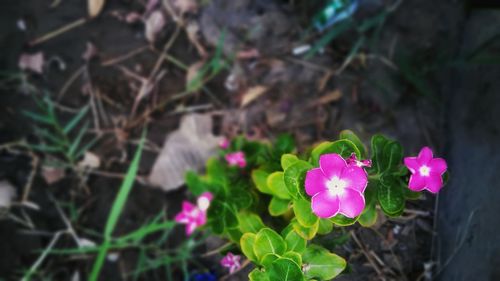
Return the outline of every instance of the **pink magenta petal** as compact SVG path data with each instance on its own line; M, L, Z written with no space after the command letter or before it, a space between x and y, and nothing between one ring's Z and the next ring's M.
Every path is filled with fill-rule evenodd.
M190 212L192 211L197 207L191 203L187 201L183 201L182 206L183 213L184 212Z
M347 181L347 187L363 193L367 185L368 181L366 173L363 169L358 166L349 166L343 170L341 178Z
M306 175L305 184L305 188L306 192L309 196L313 196L318 193L325 190L326 188L326 183L328 179L325 176L320 168L314 168L316 169L309 170Z
M435 174L442 175L447 169L447 164L445 160L441 158L434 158L429 162L429 166L431 171L431 174Z
M174 220L179 223L188 223L189 221L188 217L182 212L176 215Z
M421 176L421 175L417 173L410 176L409 185L409 189L413 191L422 191L426 186L426 177Z
M421 166L418 161L416 157L405 157L404 159L404 163L406 167L410 170L411 173L415 173L419 168Z
M350 218L354 218L362 213L364 209L365 205L365 200L363 195L359 191L349 188L345 188L344 193L339 196L340 203L339 212L340 213Z
M428 177L427 178L427 190L428 190L433 193L438 193L441 188L443 184L443 181L441 175L432 174Z
M339 200L337 196L330 195L329 191L326 190L316 194L312 198L312 207L313 213L315 213L318 217L323 218L329 218L334 216L338 213L339 209Z
M421 165L425 165L433 158L433 154L432 150L428 147L423 147L420 152L418 156L418 161L420 164Z
M192 234L196 228L197 226L197 224L192 222L193 223L188 223L186 226L186 233L188 236Z
M334 153L330 154L326 154L321 156L319 160L320 167L326 177L330 179L336 176L340 177L343 170L347 165L346 161L339 155Z

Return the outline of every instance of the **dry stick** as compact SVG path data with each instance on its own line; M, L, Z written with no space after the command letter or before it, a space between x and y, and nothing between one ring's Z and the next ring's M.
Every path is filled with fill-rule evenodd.
M27 152L32 159L31 163L32 169L29 176L28 177L27 183L25 185L22 198L21 203L28 201L29 194L30 194L33 183L34 178L39 164L39 158L31 151Z
M83 65L75 71L65 83L59 92L57 98L58 101L60 101L64 95L71 85L75 82L77 78L85 72L86 65Z
M364 255L377 273L377 274L382 280L386 280L385 279L383 272L379 269L377 265L371 256L367 251L365 248L364 244L359 240L354 231L350 231L351 235L356 243L360 248Z
M123 55L103 61L101 64L104 67L108 67L119 63L129 59L136 55L137 55L149 49L149 45L145 45L147 46L142 46L131 51Z
M231 245L233 244L229 242L213 250L207 252L201 255L201 257L207 257L217 254L222 250Z
M47 247L32 266L29 268L27 276L29 276L35 272L45 259L46 257L55 245L59 239L61 235L67 233L67 230L63 230L55 233L51 241ZM26 281L30 279L25 277L26 276L21 279L21 281Z
M60 35L81 25L82 25L87 22L87 18L81 18L60 28L56 30L50 32L29 42L29 45L33 46L42 43Z

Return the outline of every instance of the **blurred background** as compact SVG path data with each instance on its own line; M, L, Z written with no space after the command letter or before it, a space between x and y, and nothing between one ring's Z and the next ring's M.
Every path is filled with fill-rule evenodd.
M217 264L221 256L209 252L223 243L212 237L200 236L185 240L183 230L169 223L187 192L183 186L185 170L201 168L223 136L231 138L242 134L251 139L271 140L281 133L292 133L300 151L315 143L336 138L342 129L352 129L366 142L377 132L401 141L407 155L415 155L424 144L449 161L450 182L437 197L428 194L409 204L402 218L380 220L370 229L351 226L358 239L354 240L344 232L324 240L348 259L350 269L336 280L500 280L499 213L500 188L495 170L500 166L500 126L496 118L500 108L500 5L499 1L429 0L80 0L3 0L0 4L0 98L0 280L87 280L96 252L77 252L78 247L99 245L112 203L137 147L144 128L148 129L138 176L114 233L120 236L151 225L165 225L160 233L142 238L140 243L124 244L108 254L99 280L194 280L198 272L212 272L216 279L195 280L246 280L249 269L227 277Z

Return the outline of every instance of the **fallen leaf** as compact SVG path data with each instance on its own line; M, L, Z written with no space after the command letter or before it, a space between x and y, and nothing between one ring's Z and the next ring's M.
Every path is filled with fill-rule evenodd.
M0 181L0 209L9 209L12 203L12 201L16 196L16 190L10 183L10 182L3 180L5 181Z
M155 10L150 14L145 23L145 35L146 39L150 42L154 42L156 38L156 35L162 30L166 23L166 20L164 14L159 10Z
M65 175L65 170L61 168L59 168L48 166L42 166L42 175L47 184L51 185L52 184L62 179Z
M81 169L87 168L91 168L95 169L100 167L100 159L96 154L87 151L86 153L85 151L84 157L78 164L77 166Z
M105 0L89 0L87 1L88 5L88 9L89 17L92 18L93 18L99 15L103 8L105 3Z
M18 65L21 70L28 70L41 74L43 73L44 56L42 52L37 52L39 53L29 54L23 54L21 55L19 60Z
M268 87L260 85L256 86L255 86L248 89L246 91L243 95L240 107L244 107L246 106L266 92L267 92L268 88Z
M212 134L212 119L210 115L196 114L191 114L183 117L179 129L169 134L165 141L161 151L154 164L148 180L151 184L160 187L165 191L175 190L184 184L184 179L186 171L200 171L208 158L216 153L219 143L223 137L217 137Z
M342 97L342 93L339 89L331 91L315 100L311 103L309 105L310 107L327 104L332 102L337 101Z

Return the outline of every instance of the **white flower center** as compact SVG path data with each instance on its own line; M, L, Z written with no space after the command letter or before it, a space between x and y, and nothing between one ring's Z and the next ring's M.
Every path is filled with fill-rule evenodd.
M210 204L210 200L208 198L204 197L199 197L197 201L197 204L200 210L205 211L209 208Z
M335 176L326 183L326 185L331 195L339 195L343 194L344 190L347 185L347 183L346 181L339 178L340 177Z
M419 170L420 175L425 177L429 176L430 172L430 167L429 167L425 165L424 165L420 167Z

